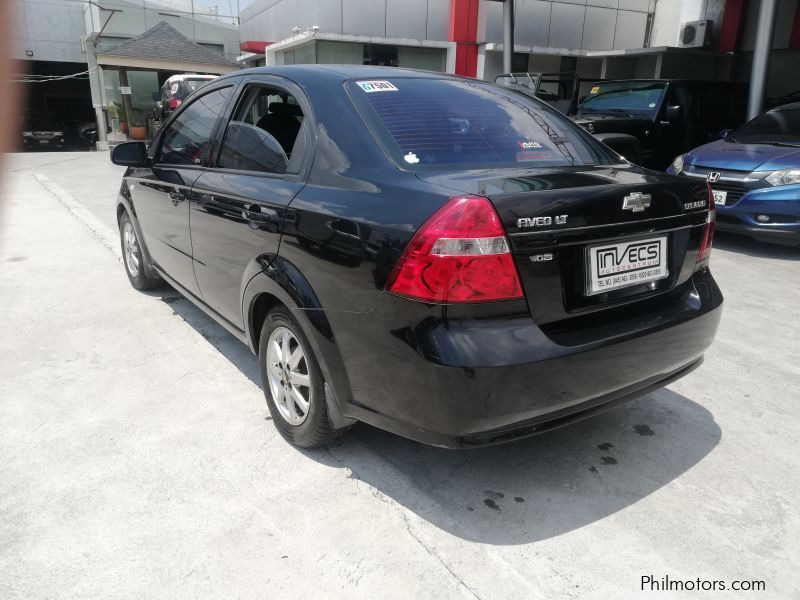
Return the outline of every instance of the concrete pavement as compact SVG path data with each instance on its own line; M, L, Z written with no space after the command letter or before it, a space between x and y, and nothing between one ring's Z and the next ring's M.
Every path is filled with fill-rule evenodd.
M300 452L287 445L273 429L259 384L257 360L243 346L172 290L143 295L130 288L115 248L114 201L120 174L103 153L69 154L11 155L5 166L0 239L0 463L0 598L575 598L600 600L646 598L654 592L640 592L641 576L689 580L764 580L766 592L660 592L663 598L800 598L798 491L800 328L796 317L800 290L800 251L767 247L735 238L719 238L711 263L728 302L719 335L702 368L667 388L576 426L501 447L461 452L428 448L361 425L330 450Z

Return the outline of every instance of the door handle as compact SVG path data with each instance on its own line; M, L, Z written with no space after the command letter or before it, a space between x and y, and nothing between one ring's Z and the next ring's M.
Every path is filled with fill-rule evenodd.
M180 192L174 191L169 193L169 196L172 202L173 206L178 206L179 203L186 200L186 196Z
M271 215L263 210L259 204L251 204L242 211L242 217L249 222L260 223L267 223L271 221Z

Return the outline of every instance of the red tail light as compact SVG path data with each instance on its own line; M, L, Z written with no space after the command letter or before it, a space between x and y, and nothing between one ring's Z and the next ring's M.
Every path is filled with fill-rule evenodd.
M388 281L387 290L395 294L429 302L446 303L483 302L523 298L522 290L519 278L500 219L488 199L476 196L454 197L424 223L410 241Z
M715 226L716 212L713 196L710 188L707 183L709 200L709 210L706 224L698 253L696 262L701 262L708 259L711 253Z
M173 98L168 100L168 105L170 110L174 110L178 108L181 104L181 100L177 98Z

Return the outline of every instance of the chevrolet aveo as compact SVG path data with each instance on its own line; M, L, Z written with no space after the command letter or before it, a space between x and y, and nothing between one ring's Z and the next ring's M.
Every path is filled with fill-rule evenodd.
M266 399L276 427L287 440L305 448L329 443L358 420L425 443L449 447L471 447L511 440L559 427L665 385L698 367L716 332L724 300L708 268L715 214L706 183L634 167L559 113L527 95L479 81L438 74L380 67L289 66L246 70L216 79L187 99L150 144L124 143L113 151L113 162L127 166L117 205L125 268L134 288L147 289L165 280L258 354Z

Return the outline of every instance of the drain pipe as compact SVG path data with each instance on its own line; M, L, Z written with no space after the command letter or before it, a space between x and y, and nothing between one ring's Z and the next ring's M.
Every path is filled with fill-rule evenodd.
M508 73L512 72L512 60L514 49L514 0L506 0L503 4L503 72Z
M776 9L776 0L761 0L757 26L757 33L752 63L748 104L748 120L758 115L762 110L769 66L770 55L772 48Z

